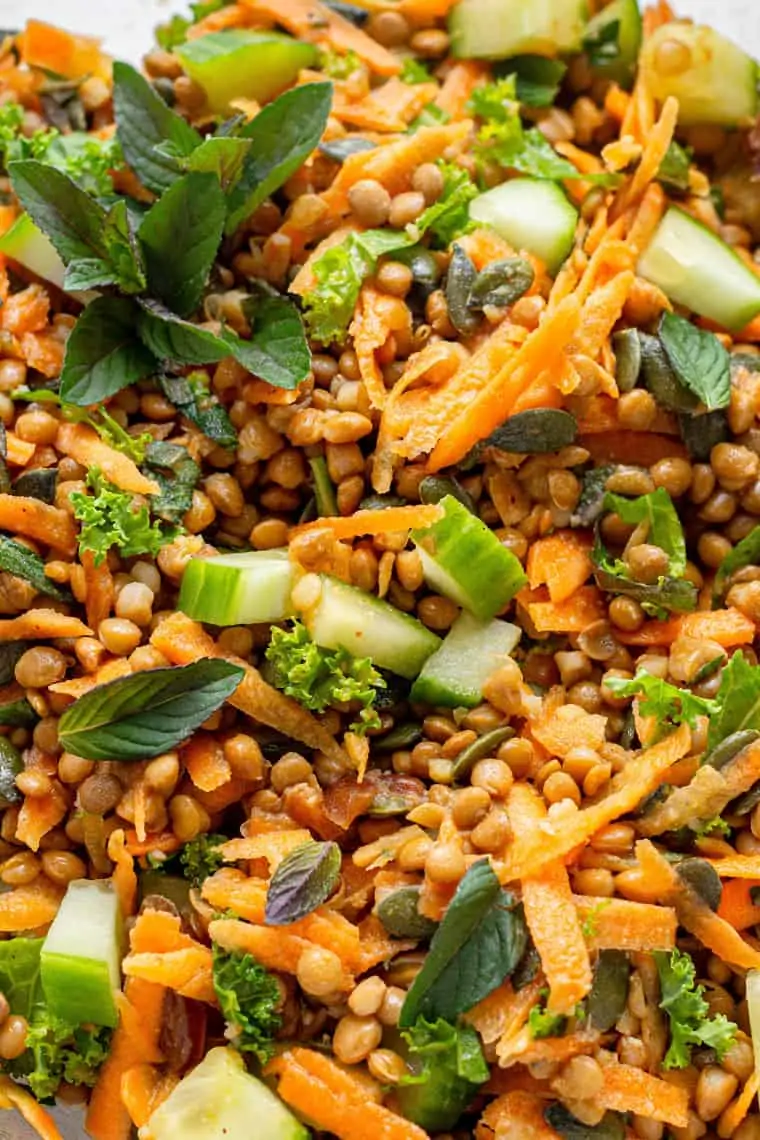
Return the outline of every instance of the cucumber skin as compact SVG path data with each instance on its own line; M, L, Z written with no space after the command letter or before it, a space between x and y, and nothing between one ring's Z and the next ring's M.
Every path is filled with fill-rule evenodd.
M483 685L492 672L499 667L499 658L508 657L519 641L521 631L512 624L497 620L484 623L463 612L456 621L441 647L425 664L410 693L410 701L436 706L454 708L458 707L473 708L481 702Z
M62 289L65 270L64 264L50 241L34 224L28 214L21 214L5 234L0 237L0 252L49 282Z
M322 591L319 601L302 617L311 637L321 647L335 649L342 648L357 657L369 657L377 667L384 668L410 680L416 678L425 662L440 646L441 640L419 621L375 596L327 575L321 575Z
M302 68L312 66L317 60L317 49L312 45L277 32L262 33L235 29L205 35L177 47L176 52L187 74L205 90L209 110L218 113L226 112L232 99L246 97L265 103L289 86Z
M660 27L645 41L640 58L640 69L653 96L661 102L671 95L679 99L679 125L710 123L733 127L752 120L758 113L758 64L738 46L712 28L702 25L691 25L675 21ZM655 67L657 53L661 43L673 40L678 41L692 53L693 67L674 75L662 76Z
M41 976L47 1005L51 1013L72 1024L89 1023L115 1028L119 1021L118 1012L110 985L111 981L108 969L104 963L78 958L71 955L45 953L43 948L41 959ZM110 1000L103 996L108 993Z
M178 609L193 619L222 627L280 621L292 614L289 598L294 576L294 569L287 556L287 551L252 552L247 565L244 555L222 556L209 559L195 558L190 560L183 576L178 602ZM255 580L257 571L262 584L260 594L269 594L269 598L250 596L256 593ZM232 563L232 557L240 561Z
M612 80L627 89L631 88L643 37L643 22L637 0L615 0L590 20L586 30L586 36L600 30L614 20L620 20L619 39L619 56L605 65L594 66L595 73Z
M469 213L472 220L490 226L515 248L524 249L542 259L550 273L554 273L566 259L572 249L579 214L558 185L542 179L522 177L509 180L481 194L471 202ZM540 196L546 201L547 208L534 230L534 218L527 217L524 200L526 192L533 200L533 209ZM546 223L550 207L553 212L554 233L547 239Z
M683 305L733 331L738 331L760 313L760 280L725 242L704 225L675 207L670 207L640 259L637 268L638 274L661 288L672 301ZM705 276L710 275L709 259L712 253L713 263L718 257L724 276L723 283L719 285L714 272L702 286L693 287L695 278L701 273ZM744 298L738 308L730 299L731 279L744 291ZM684 252L691 246L693 251L690 262L685 261ZM669 244L682 254L681 261L670 251ZM679 275L679 281L666 280L668 273Z
M445 516L429 528L412 531L411 537L421 554L433 563L443 576L428 574L435 588L445 593L447 579L453 580L457 591L449 590L447 595L460 604L481 620L489 620L502 610L527 580L519 560L503 546L485 524L451 496L445 496L440 504L445 510Z
M452 54L459 58L481 58L502 59L521 54L536 54L551 57L580 49L584 23L588 17L588 8L585 0L495 0L462 0L452 11L448 21ZM558 15L561 9L567 10Z

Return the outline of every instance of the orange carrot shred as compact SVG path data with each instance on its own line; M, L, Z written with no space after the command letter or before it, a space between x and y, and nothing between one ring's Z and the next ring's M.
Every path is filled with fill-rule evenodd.
M681 1128L686 1127L689 1119L689 1097L687 1091L631 1065L613 1063L603 1068L604 1083L597 1102L606 1109L619 1112L629 1112Z
M34 1130L42 1140L64 1140L53 1120L44 1107L37 1102L30 1092L16 1084L11 1078L0 1074L0 1108L5 1109L16 1108L23 1118Z
M295 528L291 532L291 538L307 533L328 529L338 540L373 534L385 534L405 531L415 528L423 528L431 526L443 516L443 509L436 504L423 504L371 510L358 510L348 517L325 517Z
M35 540L59 550L69 556L73 556L76 549L77 534L73 520L67 512L31 497L0 493L0 528Z

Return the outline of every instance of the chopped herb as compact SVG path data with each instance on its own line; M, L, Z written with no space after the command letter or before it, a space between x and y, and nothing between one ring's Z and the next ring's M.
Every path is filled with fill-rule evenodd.
M274 1051L274 1038L281 1025L279 1009L282 1003L280 987L275 977L247 953L228 952L214 944L213 949L213 985L223 1014L228 1023L230 1039L239 1052L252 1052L262 1064L270 1059Z
M692 1046L702 1046L715 1050L718 1060L722 1059L735 1037L738 1028L721 1013L710 1019L708 1005L704 998L704 987L695 983L696 973L694 963L689 955L675 948L670 953L655 951L654 956L660 978L661 994L660 1006L668 1015L670 1026L670 1044L662 1065L665 1069L684 1068L690 1064Z
M565 1016L551 1013L546 1009L545 1002L549 995L548 989L541 989L540 994L540 1002L531 1009L528 1018L528 1025L532 1036L536 1039L559 1036L564 1032L567 1020Z
M179 859L184 877L196 888L201 887L206 878L213 874L223 866L224 862L220 847L227 842L227 837L220 834L204 833L184 844L180 853Z
M617 697L639 696L639 712L643 717L656 717L659 731L669 731L684 722L694 729L698 717L706 716L711 717L717 714L720 706L718 701L698 696L687 689L681 689L641 669L632 679L608 678L605 682Z
M87 485L93 493L73 492L70 498L75 517L81 524L79 543L79 552L92 551L95 555L95 564L100 565L113 545L125 557L143 554L157 555L162 546L173 540L177 533L176 529L163 526L160 522L151 522L148 509L145 505L134 510L134 495L123 492L103 478L98 468L92 468L87 475Z
M434 82L434 77L426 66L419 60L411 56L407 56L403 61L401 71L399 77L405 83L412 85Z

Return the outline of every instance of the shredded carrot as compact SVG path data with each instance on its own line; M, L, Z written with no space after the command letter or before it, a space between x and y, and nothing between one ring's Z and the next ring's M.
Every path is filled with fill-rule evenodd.
M120 1023L113 1035L109 1053L90 1098L85 1121L87 1132L95 1140L128 1140L131 1130L131 1121L121 1097L121 1075L138 1064L161 1057L157 1046L162 1023L165 989L133 977L126 981L124 998L136 1015L129 1022L125 1021L122 1000Z
M37 1102L30 1092L16 1084L11 1078L0 1074L0 1108L5 1109L15 1108L42 1140L64 1140L53 1120L44 1107Z
M100 565L96 565L94 552L86 550L81 553L81 561L84 571L86 594L85 600L87 621L94 630L98 629L100 622L108 618L115 600L114 581L106 559Z
M486 1045L492 1045L506 1034L513 1031L516 1023L521 1028L531 1008L538 1000L540 985L534 983L516 992L508 980L463 1015L463 1019L475 1028Z
M326 529L339 539L353 538L364 535L402 532L416 528L427 528L443 517L443 509L436 504L421 504L372 510L358 510L348 517L326 517L294 528L291 532L291 538L304 534Z
M265 682L258 671L246 662L222 651L200 625L177 611L162 621L151 635L151 643L164 654L172 664L186 664L209 658L219 658L232 661L245 669L245 676L228 702L248 715L342 762L346 760L345 754L334 738L309 712Z
M213 920L209 927L209 932L213 941L227 950L243 951L251 954L267 968L296 974L301 956L313 945L308 939L292 933L285 927L275 928L241 922L231 919ZM353 984L353 975L344 968L343 975L337 988L347 992Z
M203 899L218 911L230 910L252 923L263 923L265 911L267 885L265 881L247 877L229 869L225 869L207 878L203 884L201 891Z
M548 600L548 590L545 594L547 600L542 599L540 590L531 594L530 590L523 590L518 595L518 602L527 606L530 620L538 633L580 632L594 622L603 618L605 611L605 603L600 591L594 586L582 586L563 602L557 603Z
M709 860L721 878L760 879L760 856L734 854L726 857Z
M677 730L649 749L630 759L623 770L612 782L612 790L605 798L562 819L561 826L556 827L548 820L536 826L533 835L518 838L506 847L504 861L495 861L495 869L503 883L536 874L546 865L556 859L563 859L575 849L586 843L602 827L630 811L659 786L669 767L688 753L691 745L691 734L687 725L681 725ZM509 813L509 798L506 806Z
M672 141L678 118L678 100L671 95L664 101L659 118L652 128L641 139L644 147L641 159L632 179L620 192L617 208L622 209L642 196L656 175ZM645 86L644 79L640 78L637 86Z
M689 1096L687 1091L631 1065L613 1063L603 1068L604 1083L598 1101L600 1107L617 1112L628 1112L680 1128L686 1127L689 1119Z
M486 64L476 60L461 60L454 63L448 72L439 89L434 101L437 107L455 121L467 116L469 101L475 88L487 81L490 72Z
M390 76L395 75L402 69L399 59L339 13L316 0L239 0L254 17L263 17L286 28L291 34L300 39L312 42L325 43L341 54L353 52L375 72L379 75Z
M544 372L550 374L561 366L565 347L577 335L581 317L580 307L575 297L568 297L552 312L547 311L541 324L529 335L524 344L461 415L455 419L436 446L429 461L430 470L434 471L459 462L476 443L485 438L510 414L516 399L536 376Z
M227 783L233 777L229 762L225 758L222 744L211 733L197 733L181 750L182 761L193 784L202 791L211 792Z
M77 618L68 616L48 608L35 608L18 617L10 619L0 619L0 642L8 641L65 638L75 638L91 634L92 630Z
M149 952L162 953L177 950L194 948L197 944L193 938L182 931L181 920L178 915L149 908L142 911L130 930L130 948L133 953L145 953Z
M577 441L579 445L588 451L592 460L599 465L608 463L617 464L651 466L665 458L687 458L687 452L684 445L671 437L651 432L637 432L632 429L624 431L614 430L591 434L581 434Z
M569 1014L591 989L592 975L588 952L571 892L568 874L563 862L557 860L545 865L539 875L522 878L522 898L526 922L539 956L549 987L548 1007L551 1012ZM509 819L516 837L528 835L546 819L546 808L540 795L528 784L515 784L509 800Z
M266 859L270 872L273 872L282 860L295 849L311 841L312 837L310 832L304 829L297 829L288 831L272 832L250 838L234 839L223 845L222 852L225 861Z
M531 723L531 732L535 740L544 746L550 754L556 755L564 759L577 746L585 747L598 751L606 742L607 717L599 714L591 714L576 704L561 705L552 711L544 705L541 718Z
M133 858L126 849L126 838L123 829L115 829L108 838L108 856L115 865L112 879L114 887L119 898L122 913L124 917L132 916L136 908L138 885L138 880L134 867Z
M535 588L546 583L552 603L563 603L588 580L593 569L590 557L592 543L590 537L574 530L559 530L550 536L537 540L530 546L526 568L530 586Z
M472 126L471 119L453 123L423 127L412 134L403 137L397 141L376 149L351 155L343 164L340 171L328 190L322 196L332 213L339 214L349 212L348 192L355 183L364 179L373 179L379 182L393 195L409 189L413 173L421 163L436 161L452 146L464 142ZM279 5L279 0L272 0L273 4Z
M557 1133L544 1119L545 1102L537 1096L522 1090L513 1090L489 1104L475 1130L476 1140L557 1140Z
M760 952L746 942L730 924L710 909L697 893L678 876L676 870L660 853L649 840L643 839L636 844L636 856L645 875L651 874L653 884L665 886L662 900L675 907L680 923L723 961L739 968L750 969L760 969Z
M736 929L740 931L760 923L760 905L754 902L752 893L760 888L760 880L748 880L736 878L723 883L720 903L717 911L718 915Z
M24 30L18 41L23 61L30 66L45 69L67 78L79 79L90 73L99 73L103 66L99 40L88 36L74 35L62 29L35 19L29 19Z
M33 930L50 924L56 915L63 894L62 890L45 878L41 877L31 884L19 886L0 894L0 930L4 933L16 933Z
M391 1140L426 1140L427 1133L413 1123L398 1115L369 1097L366 1082L345 1074L333 1060L311 1050L295 1047L281 1054L268 1066L266 1072L279 1078L277 1091L282 1100L322 1131L330 1131L340 1140L364 1140L368 1136Z
M651 621L644 624L640 630L632 632L619 631L615 634L624 645L668 645L680 637L688 637L700 640L713 640L726 649L751 643L755 636L755 624L739 610L730 607L722 610L697 612L664 621Z
M140 1128L147 1123L154 1109L154 1097L160 1078L159 1071L153 1066L145 1063L136 1065L124 1072L121 1078L121 1099L128 1112L134 1126Z
M6 458L7 462L13 465L24 467L29 463L36 450L36 444L21 439L14 433L10 431L6 433L6 445L7 449Z
M70 556L76 552L76 529L72 518L67 512L31 497L0 493L0 528L7 530L46 544Z
M49 686L49 691L77 698L94 688L130 674L132 670L128 660L124 658L114 658L100 667L93 673Z
M47 795L35 797L26 796L20 808L15 838L33 851L38 851L42 839L65 818L68 810L67 802L61 791L55 788Z
M748 1113L752 1102L758 1093L760 1085L760 1075L756 1070L747 1080L739 1096L724 1110L719 1119L719 1128L718 1135L723 1136L733 1136Z
M83 423L61 422L56 439L56 449L62 453L69 456L86 468L98 467L106 479L124 491L136 494L150 495L157 494L159 490L158 484L142 474L134 462L127 456L105 443L94 429Z
M212 976L212 961L211 950L199 944L195 947L160 953L129 954L123 961L122 966L125 976L137 978L172 989L181 995L196 1000L214 1004L216 999Z
M375 355L396 332L411 332L411 314L409 308L397 299L365 283L362 288L355 316L349 330L357 357L361 378L373 406L381 409L385 406L388 394L384 384L382 374Z
M392 77L379 87L372 90L360 101L349 97L340 98L341 92L337 88L333 99L332 114L340 121L362 131L389 132L402 133L427 105L434 101L439 87L434 83L422 83L411 85L396 77Z
M178 850L183 845L172 832L163 832L147 836L144 841L139 840L134 830L128 830L126 834L126 850L135 857L142 857L154 852L170 854Z
M314 1051L295 1045L291 1052L296 1063L316 1077L336 1095L357 1106L368 1102L378 1104L382 1102L382 1090L375 1080L367 1073L356 1067L346 1068L321 1052ZM277 1074L282 1071L282 1067L276 1059L270 1066L270 1072Z
M672 907L641 903L618 898L613 899L574 895L573 899L590 950L615 949L635 951L669 950L675 946L677 924L675 911Z

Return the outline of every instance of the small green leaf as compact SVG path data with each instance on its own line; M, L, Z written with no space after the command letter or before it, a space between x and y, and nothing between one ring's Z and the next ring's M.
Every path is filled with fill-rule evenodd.
M567 65L561 61L530 54L516 57L505 62L504 67L516 76L516 98L523 105L534 107L545 107L552 106L556 99L563 78L567 70Z
M9 163L9 170L13 190L20 202L37 226L48 238L65 263L76 259L107 258L107 251L103 237L103 228L106 216L105 210L67 175L43 162L31 159Z
M143 220L138 235L144 253L149 290L181 317L191 316L198 307L221 240L225 214L225 199L217 177L212 173L191 172L178 179L153 206Z
M587 55L592 67L603 67L616 61L620 55L620 42L619 42L621 23L617 18L599 25L591 34L586 36L583 41L583 48Z
M679 381L699 398L709 410L727 407L730 402L731 385L730 378L730 356L716 336L710 331L701 329L676 313L665 312L662 318L659 330L659 337L671 366Z
M725 592L731 576L739 569L760 564L760 524L752 529L723 559L717 571L713 586L713 607L719 604Z
M159 382L164 395L189 419L209 438L224 448L234 448L237 443L237 435L225 409L210 390L208 383L208 378L204 372L197 372L186 376L159 376Z
M22 544L4 535L0 535L0 570L7 572L28 582L39 592L61 601L70 600L66 592L61 590L45 573L43 560Z
M452 1021L488 995L510 975L520 960L527 944L527 927L515 899L502 889L498 879L485 858L474 863L461 881L440 925L433 938L422 968L415 978L406 996L399 1022L400 1028L409 1028L421 1014L430 1019L442 1017Z
M737 650L722 671L721 682L716 698L718 709L710 718L707 748L708 753L727 737L744 730L757 728L760 723L760 666L750 665L742 652Z
M80 406L95 405L131 384L151 374L157 367L157 360L138 338L136 332L139 310L129 298L101 297L91 303L78 319L67 341L60 390L62 400Z
M59 722L59 738L63 748L87 759L132 761L150 758L175 748L186 739L233 694L244 674L243 668L223 660L208 659L190 665L144 671L92 689L66 709Z
M115 282L124 293L139 293L145 289L146 281L140 249L131 229L128 205L126 199L119 199L109 209L104 223L103 236L108 255L109 262L113 269Z
M100 258L76 258L69 263L64 274L63 285L64 290L70 293L100 288L114 283L114 270L108 262Z
M679 577L686 571L686 545L682 526L670 496L664 488L659 488L654 492L630 500L618 494L606 493L604 501L605 510L615 512L628 525L634 526L644 523L648 524L647 541L662 548L669 555L669 571L672 576Z
M226 232L230 234L268 197L276 190L298 169L320 141L331 109L333 88L331 83L311 83L293 88L266 105L242 131L242 137L252 139L251 148L245 159L241 176L229 196Z
M192 504L193 491L200 477L201 471L200 467L192 458L186 448L166 441L153 441L148 445L145 455L145 467L150 476L159 484L160 492L151 499L151 510L154 516L176 524L181 523L184 515Z
M683 147L673 139L670 144L660 164L657 174L657 180L674 190L685 191L689 186L689 173L692 156L691 149Z
M244 311L251 323L251 340L242 340L234 355L251 372L275 386L289 390L294 389L308 377L311 366L311 357L302 320L293 302L281 297L262 293L251 297L243 305Z
M337 843L331 842L308 842L297 848L284 858L275 871L270 881L266 899L265 924L272 926L288 925L309 914L329 898L338 883L341 864L341 853Z
M139 299L141 311L137 319L137 332L144 345L160 360L181 365L214 363L231 354L231 350L221 337L209 330L200 327L174 313L159 301L148 299Z
M215 173L225 191L229 191L240 176L246 156L252 144L250 139L235 137L208 137L182 163L183 168L188 171Z
M142 183L150 190L160 193L171 185L182 172L177 158L157 152L155 148L167 142L173 143L179 155L188 156L202 141L201 136L180 116L169 107L135 68L123 62L115 62L113 68L113 97L118 139L127 162Z
M719 707L715 700L700 697L687 689L682 689L644 670L639 670L633 679L615 677L610 679L610 689L618 697L639 697L639 711L643 717L656 717L659 732L672 730L676 725L686 723L694 729L698 716L714 717Z

